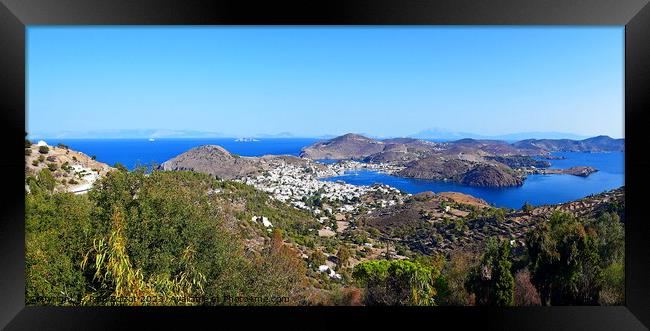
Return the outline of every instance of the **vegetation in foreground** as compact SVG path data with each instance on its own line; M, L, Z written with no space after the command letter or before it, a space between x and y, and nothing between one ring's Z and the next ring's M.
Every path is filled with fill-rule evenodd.
M598 218L579 218L558 211L526 234L525 246L517 247L495 237L475 249L457 250L444 254L433 252L427 255L414 251L399 259L376 256L360 256L354 238L323 238L316 235L317 223L309 214L270 199L266 194L241 183L217 180L207 175L190 172L132 171L120 168L98 181L87 195L53 192L55 180L47 168L27 180L30 190L26 195L26 304L37 305L391 305L574 305L623 304L623 259L624 228L617 212L602 212ZM341 279L332 278L316 269L332 259ZM267 215L274 225L269 227L250 220L255 215ZM302 257L300 250L307 247L311 253ZM360 261L354 265L349 264L353 256Z

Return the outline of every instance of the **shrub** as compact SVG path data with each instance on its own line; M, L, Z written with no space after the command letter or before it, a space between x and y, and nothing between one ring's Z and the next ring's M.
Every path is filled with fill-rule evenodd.
M326 257L324 253L323 253L319 250L314 250L310 256L309 259L313 266L316 267L321 266L319 265L324 265L326 261Z
M539 294L534 286L531 282L530 277L530 273L526 268L517 272L515 276L514 301L516 306L539 306L541 302Z
M74 185L79 183L79 182L72 178L67 182L70 184Z
M31 148L32 142L27 139L25 139L25 148Z
M39 153L43 154L47 154L49 151L49 147L47 146L39 146Z
M613 218L603 217L596 221L583 220L566 213L555 212L548 221L544 222L529 233L526 242L530 258L531 279L539 293L543 305L594 305L599 303L599 294L603 287L603 270L613 263L623 260L623 249L622 226L617 217Z
M43 169L39 172L38 177L38 181L37 183L39 187L43 188L48 191L53 191L56 182L50 170L48 169Z
M523 212L528 213L530 213L533 209L534 208L530 203L526 202L522 205L522 207L521 208Z
M39 161L37 160L33 160L32 163L33 166L38 166L39 165Z
M465 306L474 304L474 295L468 292L466 288L466 282L470 272L478 262L478 256L470 251L460 250L455 250L450 253L449 260L445 264L442 273L447 283L448 291L447 295L445 296L443 304L457 306Z
M50 156L46 157L46 160L50 162L52 162L56 161L56 157L54 156Z
M365 290L365 296L364 300L367 305L435 305L437 292L435 285L439 275L439 270L418 263L405 260L376 260L359 263L355 267L352 276Z
M32 150L28 148L26 148L25 151L25 155L28 156L32 154Z
M38 158L38 161L42 163L43 162L45 161L45 157L42 155L41 154Z
M341 245L341 246L338 251L337 256L339 267L340 268L346 267L348 265L349 259L351 256L351 254L349 250L345 245Z
M481 262L472 269L466 283L468 290L475 294L477 304L481 305L500 306L511 306L514 302L514 279L511 272L512 262L510 256L510 247L508 241L500 241L493 237L488 240L487 249L481 258Z
M49 163L47 166L50 171L56 171L58 169L58 165L55 163Z

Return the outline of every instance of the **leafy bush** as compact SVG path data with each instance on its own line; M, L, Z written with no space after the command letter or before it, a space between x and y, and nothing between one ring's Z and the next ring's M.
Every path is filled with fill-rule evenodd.
M55 163L49 163L47 166L49 170L53 172L57 170L58 169L58 165Z
M599 304L601 293L620 289L620 294L605 293L610 298L617 297L622 301L622 275L606 278L607 272L617 269L616 264L622 264L624 252L624 237L622 224L616 214L604 214L596 220L583 220L566 213L556 212L545 222L529 233L527 240L527 246L530 258L530 265L533 283L539 292L543 305L559 305L572 304L592 305Z
M534 208L530 203L526 202L522 205L521 210L526 213L530 213Z
M218 204L220 197L205 193L221 184L209 176L190 172L153 172L147 177L141 169L131 172L114 171L98 181L88 195L78 196L68 193L51 193L55 182L49 169L43 169L37 178L26 178L32 192L26 196L26 214L28 250L27 304L56 303L39 297L46 294L57 299L62 291L72 298L65 304L107 304L112 297L133 296L137 299L125 304L156 304L144 301L142 295L158 295L173 301L167 304L195 304L181 300L188 295L202 295L215 300L204 304L248 305L253 304L273 305L297 303L302 296L306 270L296 251L284 244L279 231L275 231L271 239L261 252L246 252L239 234L225 224L223 219L230 217ZM222 299L252 296L280 299L252 302Z
M439 276L439 270L418 263L405 260L377 260L361 262L355 266L352 276L365 290L364 302L368 305L435 305L437 292L435 287L436 281Z
M511 306L514 302L514 279L511 272L512 263L510 255L510 247L508 241L498 241L495 237L488 240L486 251L481 258L481 262L472 269L467 280L466 286L469 291L475 294L476 299L476 304L482 305L505 306Z
M26 148L25 151L25 156L28 156L32 154L32 150L28 148Z
M39 146L39 153L44 154L50 153L49 152L49 147L47 146Z

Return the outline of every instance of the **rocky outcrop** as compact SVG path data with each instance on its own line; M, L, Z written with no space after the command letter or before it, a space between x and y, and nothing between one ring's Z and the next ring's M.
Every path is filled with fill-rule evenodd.
M25 177L34 176L38 176L39 172L44 169L49 169L56 181L54 189L57 192L63 192L84 193L90 190L95 182L116 169L106 164L98 161L82 152L76 151L64 145L56 146L48 146L45 142L41 142L41 146L47 146L47 150L39 150L40 145L34 144L25 148Z
M583 177L587 177L593 173L599 171L597 169L592 167L586 166L578 166L565 169L537 169L528 173L541 174L565 174L578 176Z
M398 172L396 175L403 177L423 179L444 180L459 181L463 175L472 169L473 165L471 162L458 159L447 159L437 156L432 156L409 163L406 168Z
M506 169L506 168L488 164L481 164L464 174L460 182L465 185L483 187L510 187L523 185L523 178L512 173L511 169Z

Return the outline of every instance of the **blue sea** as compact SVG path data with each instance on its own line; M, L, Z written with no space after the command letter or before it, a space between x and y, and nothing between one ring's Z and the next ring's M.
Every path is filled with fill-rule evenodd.
M620 152L604 153L585 153L564 152L553 154L567 158L562 160L549 160L552 168L566 168L574 166L592 166L599 170L587 177L555 174L551 175L529 175L522 186L507 188L484 188L467 186L453 183L429 180L402 178L366 170L350 171L342 176L329 178L325 180L334 181L341 180L347 183L357 185L369 185L375 183L380 183L392 186L406 192L414 194L426 191L441 192L449 191L460 192L482 199L498 207L519 208L526 202L536 205L555 204L574 200L620 187L624 185L624 153Z
M43 139L52 146L62 143L75 150L80 151L90 156L95 155L98 161L103 162L112 166L117 162L122 164L131 170L140 165L160 164L194 147L211 144L222 146L229 152L243 156L259 156L271 154L278 155L284 154L298 156L302 147L312 144L319 140L308 138L284 139L260 139L260 141L238 142L233 138L182 139L158 139L151 141L144 139L51 139Z
M586 196L617 188L624 185L624 152L602 153L583 153L566 152L553 154L566 157L561 160L549 160L552 168L566 168L574 166L592 166L599 170L586 178L572 175L529 175L523 186L511 188L480 188L451 183L428 180L401 178L367 170L351 171L342 176L323 179L330 181L340 180L355 185L370 185L376 183L383 183L412 194L428 191L438 192L453 191L465 193L485 200L498 207L519 208L526 202L536 205L561 203L582 198ZM113 165L118 162L133 170L137 165L159 164L184 152L193 147L208 144L220 145L232 153L244 156L258 156L270 154L298 155L302 148L319 140L306 138L261 139L253 142L236 142L234 138L212 138L210 139L160 139L149 141L145 139L101 140L79 139L44 139L51 145L62 143L91 156L96 155L98 161Z

